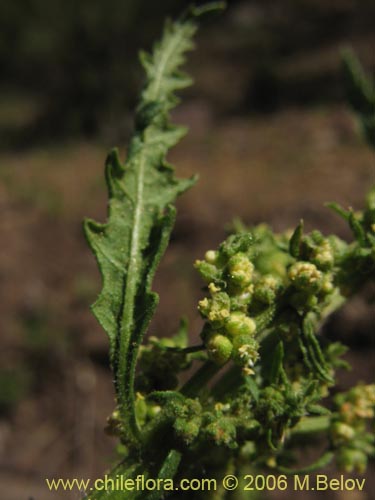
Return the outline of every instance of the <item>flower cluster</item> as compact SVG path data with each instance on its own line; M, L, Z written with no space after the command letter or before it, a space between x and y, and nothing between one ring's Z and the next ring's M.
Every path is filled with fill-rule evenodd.
M332 441L337 450L337 459L338 463L345 471L349 473L356 470L362 474L366 469L368 456L375 454L375 439L373 433L367 432L367 422L375 417L375 385L363 385L361 384L342 394L338 394L335 398L335 402L337 409L336 417L333 421L331 428L331 435Z
M259 344L257 339L262 329L269 326L277 309L293 310L301 317L312 311L318 311L336 289L334 281L334 264L339 245L315 231L304 237L299 227L291 237L288 233L276 236L265 226L259 226L250 233L244 232L232 235L217 249L206 252L204 260L197 260L195 266L207 284L208 295L199 302L198 309L201 315L206 321L202 334L203 341L210 359L221 365L231 359L243 368L244 374L252 374L254 365L259 357Z
M249 307L254 299L267 305L274 301L281 281L271 275L262 277L256 273L251 257L253 238L250 234L232 235L221 245L217 251L211 250L206 253L205 260L196 261L195 266L208 284L209 297L206 297L199 302L198 309L202 316L206 321L202 336L209 358L220 365L224 364L230 359L243 368L245 374L252 374L254 365L259 356L258 352L259 344L255 337L258 327L256 315L252 315Z

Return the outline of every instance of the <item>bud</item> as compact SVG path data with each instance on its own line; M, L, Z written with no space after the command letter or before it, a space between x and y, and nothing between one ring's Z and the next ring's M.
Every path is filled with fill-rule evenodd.
M156 417L161 411L161 406L160 406L156 404L150 404L148 407L148 417L152 419Z
M333 282L333 276L330 274L326 274L323 279L321 288L321 292L325 294L329 294L333 292L335 288Z
M225 364L230 358L232 353L233 347L232 343L228 338L223 335L216 333L210 335L206 345L208 356L212 361L219 365Z
M341 422L336 422L332 425L331 429L332 435L334 442L346 441L350 441L354 437L355 433L355 430L349 425L345 423Z
M307 262L299 261L292 265L289 269L288 274L290 279L294 285L297 289L311 293L317 292L321 287L323 275L317 268L314 264Z
M106 434L110 435L111 436L118 436L121 434L122 430L122 425L121 420L120 413L118 409L117 409L113 411L113 412L107 419L107 421L105 429Z
M205 261L200 260L196 260L194 264L194 266L198 271L202 277L206 282L212 282L221 279L221 271L214 265Z
M232 418L223 416L218 418L210 418L208 425L204 429L204 436L210 440L214 441L216 445L220 446L224 445L230 448L236 448L236 427L234 423Z
M250 261L246 254L240 252L234 255L229 259L228 264L228 275L230 283L236 287L244 288L250 284L252 279L254 269L254 265Z
M198 307L201 314L207 318L214 328L218 328L222 326L230 314L230 299L228 295L224 292L218 292L214 293L211 299L205 298L199 302Z
M315 247L312 253L311 257L311 261L315 264L321 269L326 270L332 268L334 261L334 255L332 247L329 241L325 239L321 243L321 244Z
M198 309L203 316L207 316L210 310L210 302L206 296L205 298L199 301L198 304Z
M136 394L135 407L135 412L137 420L140 424L144 424L146 420L148 412L148 409L147 404L144 397L141 393L137 392Z
M247 308L250 303L252 299L254 289L254 285L250 283L250 285L245 288L246 289L241 290L241 292L231 296L230 301L231 299L231 309L235 311L241 311L246 312Z
M364 473L366 469L367 465L367 457L365 453L359 450L348 448L344 448L339 451L337 458L337 462L339 467L348 473L353 473L351 472L356 471L359 473Z
M215 265L217 258L217 252L213 250L208 250L205 254L205 259L207 263Z
M216 283L211 282L208 286L208 288L211 294L213 294L217 293L221 291L221 288L218 286L214 284Z
M271 275L268 275L263 277L258 280L255 286L254 293L254 297L261 302L269 305L275 300L277 292L280 288L281 284L280 280L275 277Z
M175 421L173 426L177 436L181 439L187 444L191 444L198 435L200 430L201 424L201 417L190 418L189 420L183 417L178 417Z
M226 321L224 326L226 331L230 336L245 335L254 335L256 328L256 324L254 320L241 312L233 312Z

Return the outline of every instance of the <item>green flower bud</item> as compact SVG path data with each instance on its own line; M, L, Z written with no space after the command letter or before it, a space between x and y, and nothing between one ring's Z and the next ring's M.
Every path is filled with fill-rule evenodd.
M356 471L360 473L364 473L366 469L367 465L367 457L365 453L359 450L348 448L344 448L339 451L337 456L337 460L338 466L346 472L349 473Z
M247 308L250 303L252 299L254 289L254 285L250 284L249 286L242 290L240 291L242 292L231 296L230 298L231 302L231 310L235 311L239 311L246 312Z
M332 247L328 240L324 240L321 244L313 249L311 257L311 261L315 264L321 269L326 270L332 268L334 261L334 255Z
M226 321L224 327L226 331L229 335L233 337L239 335L254 335L256 328L256 324L254 320L241 312L233 312Z
M148 409L146 401L143 395L142 394L138 392L136 395L135 406L135 412L137 420L140 424L144 424L146 420L148 411Z
M317 292L321 287L322 283L323 275L317 268L314 264L307 262L299 261L294 264L289 268L288 275L291 281L298 290L305 291L311 293Z
M208 314L210 310L210 302L208 298L206 296L205 298L199 301L198 304L198 309L199 311L202 315L207 317Z
M217 252L213 250L208 250L205 254L205 258L206 262L213 265L216 263L217 257Z
M355 435L355 430L349 425L345 423L341 422L334 422L331 428L332 437L335 443L338 443L344 441L350 441Z
M200 430L201 424L201 420L202 420L200 416L194 417L188 420L184 417L180 417L176 418L173 426L175 430L177 436L181 439L187 444L191 444L198 435Z
M148 414L147 412L148 417L152 419L156 417L160 412L161 410L161 406L154 404L149 404L148 407Z
M212 299L205 298L199 302L198 307L201 314L208 319L211 324L214 328L218 328L222 326L230 314L230 299L228 295L224 292L213 293Z
M211 294L212 295L221 291L221 288L218 286L214 284L216 283L211 282L208 286L208 288Z
M246 254L242 253L237 253L229 259L228 264L228 277L231 284L236 287L242 288L246 288L251 282L253 276L254 266L250 261Z
M222 417L214 420L206 425L204 432L204 436L209 439L214 441L216 445L224 445L230 448L236 448L236 427L233 422L232 418Z
M208 262L200 260L196 260L194 264L194 266L198 271L204 280L209 283L209 282L213 282L221 279L221 271L214 265Z
M281 286L281 281L272 275L268 275L263 277L258 280L255 286L254 293L254 297L261 302L265 304L271 304L275 300L277 293Z
M321 287L321 291L323 294L327 294L327 295L333 292L335 288L333 282L333 276L329 274L325 274L327 275L324 275Z
M232 343L228 338L223 335L217 333L213 333L209 338L206 345L208 356L212 361L219 365L225 364L230 358L232 353L233 347Z
M105 429L106 434L107 434L111 436L120 436L122 431L122 424L119 410L117 409L113 411L113 412L107 419L107 423Z
M375 384L366 385L360 384L353 388L346 393L336 395L335 402L339 409L341 419L347 422L354 422L359 420L357 419L370 419L374 417L375 395Z

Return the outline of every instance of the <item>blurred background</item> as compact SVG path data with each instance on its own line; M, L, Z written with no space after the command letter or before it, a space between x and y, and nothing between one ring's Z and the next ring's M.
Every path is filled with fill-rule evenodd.
M143 76L136 56L139 48L148 49L160 33L164 16L179 13L190 1L102 0L5 0L0 3L0 331L0 483L2 500L77 499L78 493L48 493L43 478L98 478L115 459L115 441L103 433L105 421L115 404L109 367L107 338L88 309L100 289L100 276L83 237L81 221L85 215L103 221L106 215L106 195L103 173L106 152L117 144L123 156L132 127L132 112ZM174 332L182 315L189 317L192 342L201 329L196 307L202 285L191 264L225 237L225 227L238 215L248 225L266 221L278 231L294 226L303 217L308 230L315 228L349 238L345 224L322 205L331 200L360 209L364 195L375 177L374 155L360 137L358 124L346 102L340 62L340 50L348 45L354 48L368 74L374 74L374 1L336 0L231 0L225 13L205 21L197 38L198 50L191 54L187 67L196 84L183 93L183 102L174 114L175 121L189 125L190 133L168 157L181 177L199 172L199 184L178 202L179 213L172 241L154 283L162 299L149 333L166 336ZM339 338L352 348L347 358L354 364L352 372L341 375L339 389L347 388L354 380L373 381L374 365L373 317L367 300L375 290L366 290L332 318L325 329L330 338ZM370 492L374 469L366 473L366 490ZM371 494L357 493L345 498L366 499ZM330 492L330 498L344 498L342 492Z

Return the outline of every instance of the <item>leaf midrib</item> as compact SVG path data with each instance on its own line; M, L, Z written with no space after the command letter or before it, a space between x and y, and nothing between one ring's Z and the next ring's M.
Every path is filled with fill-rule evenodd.
M156 76L154 82L154 88L151 94L153 100L157 100L163 75L164 74L164 70L167 65L168 61L173 53L175 49L179 44L183 37L181 33L177 32L175 35L175 39L171 38L170 44L162 55L161 61L157 68Z
M131 234L131 242L128 271L124 279L126 279L125 296L121 321L119 351L120 349L118 373L117 377L120 381L120 387L124 387L124 393L120 395L121 399L120 403L126 413L128 413L128 403L133 400L132 387L126 383L125 378L128 359L128 350L130 343L131 334L134 323L132 312L134 311L134 304L136 292L137 279L139 268L139 249L141 226L141 218L143 207L144 179L145 161L145 155L143 151L140 154L139 165L137 179L137 189L133 228ZM135 417L131 416L129 424L133 427L133 432L137 434L138 430Z
M135 325L133 314L136 294L137 280L139 273L140 243L141 233L142 215L144 204L144 183L146 164L146 154L147 148L143 148L140 153L139 162L139 166L136 170L137 174L136 193L136 198L131 235L131 242L128 269L123 279L126 280L125 287L125 296L119 329L119 359L118 370L116 377L119 383L119 404L122 408L123 414L127 415L128 419L127 423L130 427L132 433L135 437L139 436L139 428L136 419L134 408L134 389L130 380L126 378L132 375L126 372L132 364L129 358L129 348L131 343L132 331ZM169 45L157 68L154 84L151 94L151 100L157 100L160 96L160 91L163 74L168 62L183 38L182 33L177 32L171 40ZM144 141L143 146L148 146L148 141Z

